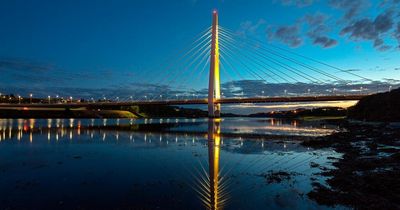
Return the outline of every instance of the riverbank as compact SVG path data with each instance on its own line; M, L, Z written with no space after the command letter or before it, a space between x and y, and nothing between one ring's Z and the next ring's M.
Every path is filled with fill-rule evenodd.
M375 94L365 97L358 102L355 106L349 108L348 113L348 117L354 119L366 121L387 122L396 122L400 121L400 88L387 92Z
M316 201L320 204L331 206L340 205L348 206L357 209L396 209L400 208L400 184L399 180L400 174L400 124L376 123L364 123L343 121L341 125L341 131L325 137L321 137L303 142L303 145L313 148L320 148L331 147L336 151L343 154L342 158L332 163L335 168L330 170L323 167L324 171L322 175L328 178L327 182L328 186L317 182L313 183L314 189L307 195L312 199Z

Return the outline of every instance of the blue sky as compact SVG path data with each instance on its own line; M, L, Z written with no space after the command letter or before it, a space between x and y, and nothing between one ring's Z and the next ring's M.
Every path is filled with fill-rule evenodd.
M32 92L39 94L78 94L83 91L82 97L90 96L99 97L123 89L119 94L124 95L129 94L129 90L135 95L136 83L154 83L165 69L159 67L169 62L175 62L179 58L172 56L190 44L195 36L211 25L211 11L215 8L219 10L221 27L229 29L240 37L254 38L263 42L279 46L299 54L329 63L344 70L348 70L374 80L394 79L400 80L400 58L399 54L400 36L400 0L379 1L365 0L318 0L233 0L213 1L191 0L169 1L159 0L125 1L121 0L111 1L72 1L32 0L28 1L14 0L2 0L0 4L0 25L3 29L0 35L0 92L9 92L25 94ZM204 88L207 81L206 73L199 78L188 82L197 90ZM224 77L222 82L241 79L232 74L230 78ZM360 79L341 73L341 78L352 80ZM333 75L338 74L337 70L321 68Z

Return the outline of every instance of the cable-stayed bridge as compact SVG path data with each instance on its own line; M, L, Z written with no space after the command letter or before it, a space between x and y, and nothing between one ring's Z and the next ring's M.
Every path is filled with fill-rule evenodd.
M109 101L105 100L96 102L92 98L91 102L79 103L73 101L62 103L49 99L47 103L0 104L0 107L81 107L94 108L152 104L161 105L208 104L209 117L219 117L221 112L221 104L250 103L293 102L326 101L358 100L368 94L363 94L362 89L358 92L350 92L342 93L334 88L327 94L312 94L310 89L304 91L304 95L289 95L286 90L280 92L285 95L271 97L271 91L262 87L256 90L246 90L242 87L236 85L237 81L256 81L265 84L294 84L305 83L317 86L340 84L350 84L355 81L373 82L372 80L351 71L345 70L315 59L287 50L283 48L241 35L219 25L217 11L213 11L213 18L212 25L195 38L189 49L185 49L178 53L178 58L165 66L158 67L163 71L157 75L148 75L153 72L148 72L138 78L151 78L154 87L159 87L156 94L147 95L145 91L135 98L131 96L126 99ZM208 83L201 94L193 90L191 96L183 97L181 92L187 86L191 88L204 82ZM226 87L225 83L221 83L221 78L229 82L230 86ZM208 77L207 81L201 80Z

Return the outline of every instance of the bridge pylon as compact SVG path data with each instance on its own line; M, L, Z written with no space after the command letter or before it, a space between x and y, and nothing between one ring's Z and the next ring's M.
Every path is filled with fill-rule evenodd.
M219 118L221 113L221 107L218 101L221 97L220 90L220 70L219 49L218 26L218 13L215 9L213 12L212 31L211 51L210 56L210 67L209 78L208 101L208 114L210 118Z

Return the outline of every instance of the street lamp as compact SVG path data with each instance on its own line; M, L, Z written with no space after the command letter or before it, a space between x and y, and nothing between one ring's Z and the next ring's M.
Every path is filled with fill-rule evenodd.
M51 100L51 96L48 96L48 99L50 105Z
M19 105L21 102L21 96L19 94L18 98L19 100Z
M73 99L72 95L71 97L70 95L70 101L72 104Z
M133 101L133 96L130 96L131 101Z
M309 96L310 94L310 89L307 89L308 93Z
M147 96L145 94L144 98L145 96L145 100L147 100Z
M391 92L392 86L389 86L389 92ZM1 95L1 94L0 93L0 95Z
M262 90L261 93L262 93L262 97L264 97L264 90Z
M32 99L33 95L32 93L29 95L30 99L30 103L32 103Z
M286 97L287 94L287 90L285 88L284 93Z

